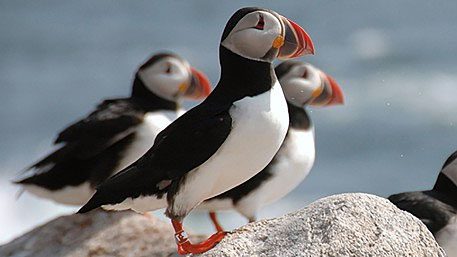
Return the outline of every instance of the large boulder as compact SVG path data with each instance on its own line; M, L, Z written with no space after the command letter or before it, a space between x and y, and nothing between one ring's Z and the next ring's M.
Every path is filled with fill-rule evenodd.
M224 256L394 256L445 256L431 234L421 222L411 215L398 209L385 199L367 194L343 194L322 199L297 212L280 217L261 221L246 225L230 233L219 245L201 256L209 257ZM0 246L0 257L109 257L137 257L176 256L173 232L170 224L153 217L148 217L129 212L120 213L98 211L83 215L73 215L61 217L41 226L3 246ZM192 239L198 241L201 237Z
M201 256L208 257L231 256L307 256L311 257L322 256L380 256L384 257L391 256L431 257L446 256L424 224L412 215L397 208L386 199L366 194L342 194L321 199L311 204L307 207L297 212L285 215L281 217L252 223L236 230L230 234L216 247Z

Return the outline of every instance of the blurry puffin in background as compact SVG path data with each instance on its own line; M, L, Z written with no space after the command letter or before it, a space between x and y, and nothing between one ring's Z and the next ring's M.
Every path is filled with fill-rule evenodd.
M296 61L287 61L278 65L275 70L277 76L286 97L289 112L290 126L286 137L280 149L271 162L260 172L244 183L224 193L203 202L198 208L210 211L210 216L217 230L223 230L217 220L215 212L221 210L235 209L251 222L256 220L256 213L259 209L280 199L286 195L301 183L309 173L313 165L315 158L314 127L305 109L307 105L318 106L329 106L343 104L343 94L341 89L334 79L312 65Z
M202 243L192 245L182 227L182 222L189 212L204 200L224 192L244 182L262 170L272 159L285 138L289 123L285 98L277 79L271 62L278 57L287 59L313 53L314 49L310 38L300 26L273 11L254 7L239 9L229 20L224 30L219 49L221 72L220 80L211 94L199 105L191 109L162 131L157 137L151 149L135 163L99 185L96 192L89 202L80 209L81 214L101 206L112 210L132 209L139 212L149 211L167 207L165 214L172 220L179 254L206 252L224 238L225 232L218 232Z
M157 134L172 122L171 118L176 117L181 108L179 103L183 98L194 99L201 99L209 95L211 89L209 81L204 74L191 67L187 61L174 54L166 53L161 53L153 56L142 65L136 72L131 96L127 98L105 100L97 106L96 110L83 119L69 126L60 133L54 143L63 145L27 169L33 174L14 183L21 184L24 190L40 197L47 198L59 203L73 205L82 205L89 200L95 191L95 186L110 176L123 169L142 156L152 145Z
M392 195L388 199L399 208L412 214L421 220L434 235L438 243L445 251L448 257L457 257L457 150L447 159L442 168L433 189L426 191L409 192Z

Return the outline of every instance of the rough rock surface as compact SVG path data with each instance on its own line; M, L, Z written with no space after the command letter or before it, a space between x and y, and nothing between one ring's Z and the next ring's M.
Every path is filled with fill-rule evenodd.
M398 209L386 199L366 194L343 194L320 199L302 210L273 219L265 220L250 224L236 230L225 238L219 245L201 256L208 257L231 256L327 256L341 257L346 256L386 256L398 257L403 256L420 257L445 256L443 252L425 226L416 218L409 214Z
M37 228L5 245L0 247L0 257L7 257L117 257L158 257L175 255L176 249L171 225L152 216L145 216L128 211L124 212L113 212L96 211L83 215L76 215L63 216Z
M379 197L363 194L343 194L322 199L297 212L280 217L249 224L230 233L218 246L201 256L209 257L228 256L388 256L412 256L416 257L427 256L445 256L431 234L421 222L411 215L398 209L387 200ZM35 229L8 244L0 246L0 257L10 257L137 257L176 256L172 229L170 225L153 217L147 217L130 212L115 213L98 211L85 215L73 215L61 217ZM198 241L202 237L192 239Z

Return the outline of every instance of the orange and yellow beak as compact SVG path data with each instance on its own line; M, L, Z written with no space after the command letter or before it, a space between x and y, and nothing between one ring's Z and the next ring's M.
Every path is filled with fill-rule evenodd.
M314 45L310 37L303 28L296 23L280 15L285 27L285 32L284 37L281 36L276 39L273 47L279 48L278 58L283 60L288 59L294 58L309 54L313 55L315 50L314 49Z
M344 97L343 92L341 88L333 78L334 77L328 76L330 75L325 74L330 84L330 85L332 92L332 96L330 97L330 101L326 104L329 105L340 105L344 104Z
M321 72L321 76L324 81L323 86L316 90L316 94L313 93L314 99L310 103L310 105L317 106L325 106L340 105L344 104L344 97L343 92L341 88L335 80L330 76L323 72Z
M189 86L184 85L183 84L179 91L184 91L184 96L187 98L195 100L203 99L207 97L211 92L211 84L209 80L206 75L202 72L192 67L191 68L191 82Z

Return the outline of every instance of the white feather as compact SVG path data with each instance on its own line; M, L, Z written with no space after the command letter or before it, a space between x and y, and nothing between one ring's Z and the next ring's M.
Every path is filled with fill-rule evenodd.
M159 111L157 112L151 112L146 114L142 123L136 128L135 132L136 132L134 140L125 151L116 168L112 173L115 174L137 160L147 152L151 148L158 133L171 123L171 122L177 115L175 111L171 112Z
M39 197L49 199L59 203L70 205L82 205L87 202L88 199L93 195L94 191L88 182L83 183L77 186L67 186L61 189L57 190L50 190L34 185L24 185L23 188L26 191Z

